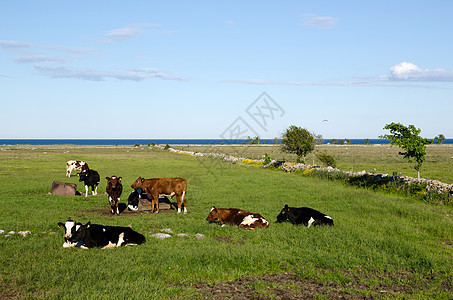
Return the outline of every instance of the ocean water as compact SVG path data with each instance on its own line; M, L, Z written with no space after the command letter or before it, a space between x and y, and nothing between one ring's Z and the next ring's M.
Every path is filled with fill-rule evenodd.
M71 145L136 145L134 144L146 145L154 143L163 145L170 144L168 145L185 144L207 145L232 144L242 144L250 141L246 139L229 140L221 139L0 139L0 145L53 145L55 144L62 145L66 144ZM389 144L388 140L382 139L369 139L369 144ZM351 144L365 144L365 139L350 139ZM261 144L274 144L274 139L262 139ZM453 139L446 139L444 144L453 144ZM331 139L324 139L324 144L330 143ZM336 140L342 140L341 138Z

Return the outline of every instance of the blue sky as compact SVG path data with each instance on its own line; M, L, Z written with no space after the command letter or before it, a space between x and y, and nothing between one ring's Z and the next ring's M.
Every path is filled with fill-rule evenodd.
M422 128L422 136L431 138L441 133L453 139L452 113L453 109L453 40L451 32L453 25L453 1L161 1L5 1L0 8L0 138L221 138L234 129L244 135L258 135L264 138L278 137L289 125L298 125L326 138L375 138L385 133L382 128L388 123L397 122Z

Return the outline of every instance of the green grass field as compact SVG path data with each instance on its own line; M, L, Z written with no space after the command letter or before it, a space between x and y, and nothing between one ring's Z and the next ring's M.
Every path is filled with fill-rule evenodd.
M397 153L402 150L397 147L392 147L389 145L318 145L312 153L308 154L305 160L307 164L314 164L322 166L322 164L315 156L316 153L325 151L329 154L335 156L338 168L347 171L363 171L391 174L396 173L417 178L417 173L413 168L414 164L403 160L402 156ZM296 155L282 152L279 145L248 145L244 146L228 145L177 145L179 146L171 146L176 149L182 149L191 151L204 152L224 153L236 156L257 159L262 159L266 152L272 159L296 162ZM453 184L453 145L428 145L426 159L421 168L421 176L425 178L439 180L446 183Z
M0 298L116 299L207 298L224 295L229 298L237 296L272 298L278 295L302 295L324 299L341 296L384 298L426 298L449 299L453 298L453 211L452 207L431 205L408 198L349 187L339 183L241 164L227 163L215 158L201 158L176 154L146 146L0 146L0 230L11 231L31 230L32 235L25 236L0 234ZM130 185L139 175L146 178L180 176L188 179L188 215L178 215L174 212L126 214L115 216L108 215L108 200L105 194L106 176L123 176L123 204L131 190ZM63 248L63 230L56 225L70 218L78 221L131 227L145 235L147 242L143 245L109 249L97 249ZM48 195L53 180L77 183L78 177L65 178L65 162L74 159L84 160L101 175L100 195L67 197ZM270 221L270 228L250 231L230 226L222 227L204 221L212 205L219 207L235 207L259 213ZM276 216L285 204L312 207L331 216L335 222L335 227L308 228L275 223ZM174 233L171 239L159 240L150 235L170 227ZM177 237L175 233L188 233L190 237ZM197 233L205 235L204 239L194 238ZM83 193L84 186L79 183L78 190Z

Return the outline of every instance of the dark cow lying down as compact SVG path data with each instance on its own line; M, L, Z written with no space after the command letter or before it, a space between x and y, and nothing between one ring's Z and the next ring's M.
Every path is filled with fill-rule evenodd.
M135 245L145 243L145 237L141 234L133 230L129 227L111 226L107 226L89 223L84 224L69 220L64 223L60 222L58 224L59 226L65 228L64 242L63 247L74 247L89 248L98 247L107 248L118 247L128 245Z
M226 209L224 208L217 208L213 206L206 220L210 222L218 221L222 224L222 228L226 223L233 225L236 225L242 228L248 229L263 228L267 228L269 225L268 221L259 214L246 211L235 208Z
M334 224L332 218L316 210L306 207L296 208L285 205L277 217L277 222L279 223L287 221L290 221L293 225L297 225L302 224L308 227L312 226L323 225L329 225L333 226Z

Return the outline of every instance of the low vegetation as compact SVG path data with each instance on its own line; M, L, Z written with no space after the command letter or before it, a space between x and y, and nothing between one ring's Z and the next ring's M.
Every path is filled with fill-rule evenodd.
M124 298L208 298L214 295L271 298L278 296L295 297L349 297L428 298L449 299L453 297L453 212L451 207L430 205L404 197L349 187L337 182L238 164L226 163L217 158L202 158L176 154L153 147L137 146L2 146L0 153L0 204L2 208L0 227L5 233L0 235L0 298L97 298L101 299ZM72 159L83 159L104 178L111 175L122 176L124 187L122 204L131 191L130 184L138 177L185 177L188 181L188 215L177 215L174 211L157 214L144 213L110 216L107 196L73 197L53 196L48 194L53 180L78 183L77 177L65 178L65 162ZM103 250L97 249L62 248L64 232L56 224L69 218L79 221L109 225L128 226L145 235L147 242L143 245ZM222 227L205 221L212 205L219 207L236 207L259 213L270 221L269 229L245 230L231 226ZM289 223L275 224L275 218L285 204L315 208L331 216L335 222L335 227L294 227ZM169 228L174 232L171 238L160 240L151 236ZM4 236L8 232L29 230L32 234ZM424 167L430 169L430 147ZM345 156L336 154L340 168ZM107 183L102 180L98 191L104 191ZM273 148L265 147L267 153L274 158ZM188 237L178 237L176 233L187 233ZM202 234L204 238L196 239L195 234Z

